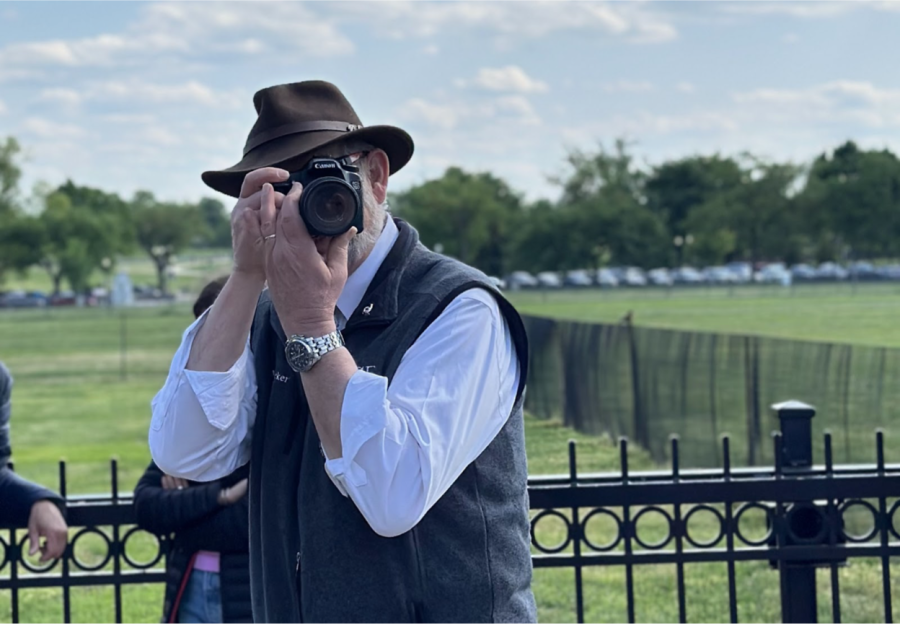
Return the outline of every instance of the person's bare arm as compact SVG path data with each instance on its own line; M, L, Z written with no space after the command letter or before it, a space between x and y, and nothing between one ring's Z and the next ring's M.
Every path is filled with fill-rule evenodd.
M186 368L195 371L225 372L231 368L242 354L251 328L257 302L265 284L265 249L264 232L271 232L274 228L274 216L271 212L261 213L262 186L266 183L281 181L288 177L288 171L276 168L264 168L248 173L244 180L240 197L231 214L234 262L233 271L194 340ZM284 195L273 192L275 207L280 208ZM262 223L271 219L273 223Z

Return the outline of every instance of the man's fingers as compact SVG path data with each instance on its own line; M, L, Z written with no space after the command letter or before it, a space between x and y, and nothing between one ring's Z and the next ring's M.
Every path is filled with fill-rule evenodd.
M29 556L33 556L38 551L40 544L40 536L38 528L38 524L35 520L28 523L29 553L28 551Z
M264 183L282 182L288 178L289 172L283 169L272 167L266 167L249 172L244 178L240 194L240 198L248 198L255 193L261 190Z
M278 213L275 200L275 192L271 184L265 183L261 191L260 208L260 234L267 243L274 241L271 239L265 239L276 232L276 221Z
M299 209L299 203L303 188L301 184L295 182L285 198L278 216L276 232L280 233L287 232L289 237L295 232L304 234L305 236L309 237L305 224L300 216Z
M172 489L173 487L172 479L168 474L163 474L161 481L162 487L165 489Z
M41 548L42 556L40 560L42 562L59 558L64 553L67 542L67 532L61 529L57 529L48 533L45 545Z
M343 234L333 239L328 249L326 263L330 270L333 272L340 269L347 270L347 266L348 250L350 242L357 233L357 229L354 227Z

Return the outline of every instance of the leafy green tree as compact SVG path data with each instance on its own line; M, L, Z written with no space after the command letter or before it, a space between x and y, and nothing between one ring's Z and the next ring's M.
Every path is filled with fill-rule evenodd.
M63 279L67 281L74 292L82 293L89 289L91 274L102 266L104 259L112 259L120 243L117 238L119 218L115 215L94 211L84 205L74 205L67 193L55 192L48 197L44 211L35 219L40 228L40 266L47 272L53 283L53 294L59 293Z
M499 275L508 270L513 235L520 226L523 215L521 199L504 181L488 173L469 173L453 166L440 178L426 182L392 197L394 212L411 223L419 232L423 243L432 247L439 243L446 253L493 275Z
M139 245L151 258L157 271L158 287L163 294L168 294L168 270L175 255L187 247L203 229L202 219L196 205L157 201L153 194L147 191L137 191L131 203L132 217L135 227L136 237Z
M645 191L646 174L637 168L625 142L619 139L611 152L601 144L596 152L571 151L567 158L568 172L553 179L564 190L557 209L562 214L557 225L564 226L565 242L559 243L566 251L555 269L597 268L606 255L613 264L649 267L666 263L668 237L663 221L648 209Z
M18 186L21 175L21 169L16 159L22 150L14 137L7 137L0 145L0 217L9 216L18 211Z
M788 262L797 261L799 254L799 228L803 226L797 210L797 203L791 192L801 172L800 167L787 163L771 163L746 155L742 170L741 183L722 193L715 195L701 206L694 209L686 222L687 227L707 248L723 255L718 261L737 256L755 263L764 259L779 259ZM706 261L713 261L712 254L706 253Z
M225 207L219 200L211 198L202 198L197 205L200 215L205 226L205 231L202 235L204 245L211 247L231 247L231 229L230 216Z
M805 222L811 235L818 241L819 249L830 249L832 253L844 250L859 258L886 256L896 256L900 251L900 159L888 150L860 150L854 142L847 142L828 154L821 154L812 164L806 185L801 196Z
M721 230L716 234L705 231L701 234L689 231L688 224L692 211L717 197L729 192L741 184L743 173L739 164L734 159L717 155L710 156L694 156L674 161L665 162L654 168L645 185L648 209L664 221L670 237L693 235L695 242L692 246L677 248L676 265L683 264L682 254L686 252L698 260L717 263L734 246L733 237Z

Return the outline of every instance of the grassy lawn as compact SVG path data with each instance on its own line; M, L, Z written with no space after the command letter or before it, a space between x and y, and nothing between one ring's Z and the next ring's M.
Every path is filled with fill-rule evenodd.
M900 309L900 283L874 283L855 286L851 284L800 285L788 288L778 286L722 287L705 287L678 289L651 289L524 291L510 293L510 299L522 313L583 321L616 322L632 310L635 323L642 326L699 331L762 335L788 338L882 346L900 346L900 325L897 320Z
M122 319L116 312L95 310L0 311L0 357L17 377L13 398L13 443L17 470L29 478L54 486L57 482L57 461L64 457L69 464L69 494L107 492L109 488L108 459L119 458L121 490L131 490L149 459L145 441L150 399L164 380L169 360L191 315L187 305L130 310L125 321L127 378L122 377L120 346ZM815 315L827 326L827 310L836 302L855 307L862 324L858 335L838 324L832 328L830 339L875 340L875 332L862 330L885 315L897 293L880 285L838 295L822 291L758 297L696 292L692 295L617 294L608 300L583 293L556 293L544 303L538 294L517 294L514 299L524 311L572 317L589 305L596 319L616 319L622 310L634 309L638 321L680 327L694 315L695 327L741 332L741 320L729 325L726 310L752 318L749 309L759 306L786 332L789 327L802 331L804 314ZM532 475L567 473L566 441L578 439L579 471L617 471L620 462L615 444L606 437L581 435L550 421L527 420L528 469ZM727 581L724 564L696 564L685 566L689 620L700 622L727 621ZM636 615L639 621L671 622L678 619L675 566L640 566L635 572ZM764 562L738 564L738 596L741 621L771 622L779 620L778 577ZM882 621L879 564L859 561L840 571L844 620L869 622ZM594 622L621 622L626 619L624 570L620 567L597 567L584 570L586 618ZM574 572L569 569L535 571L535 589L542 621L571 622L575 617ZM110 622L113 617L112 589L88 587L72 590L75 622ZM161 586L137 586L123 589L124 616L127 622L159 622ZM21 618L25 622L54 622L62 620L60 591L40 589L20 593ZM828 571L818 573L820 620L830 620ZM553 544L561 535L561 524L547 521L537 528L542 543ZM630 461L633 471L652 467L648 454L635 449ZM149 554L154 546L146 537L129 546L129 554ZM0 592L0 622L9 621L9 592ZM81 546L85 560L103 551L99 543ZM660 533L660 521L650 519L638 532ZM703 310L718 308L719 312L702 318ZM807 312L795 314L795 305ZM602 534L603 526L590 530Z

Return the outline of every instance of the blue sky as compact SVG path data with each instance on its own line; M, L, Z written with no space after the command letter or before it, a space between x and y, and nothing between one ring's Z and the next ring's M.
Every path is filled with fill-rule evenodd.
M72 180L129 195L137 189L151 189L162 199L189 200L216 194L200 182L200 172L235 163L254 118L251 95L262 86L313 78L333 81L345 92L365 124L394 123L410 131L418 147L411 163L391 180L395 191L439 175L449 165L498 174L532 199L558 194L548 177L561 171L567 148L589 148L624 136L645 166L692 154L755 152L761 156L805 162L849 137L868 147L900 149L899 2L470 2L148 3L0 2L0 136L15 135L27 150L23 186Z

